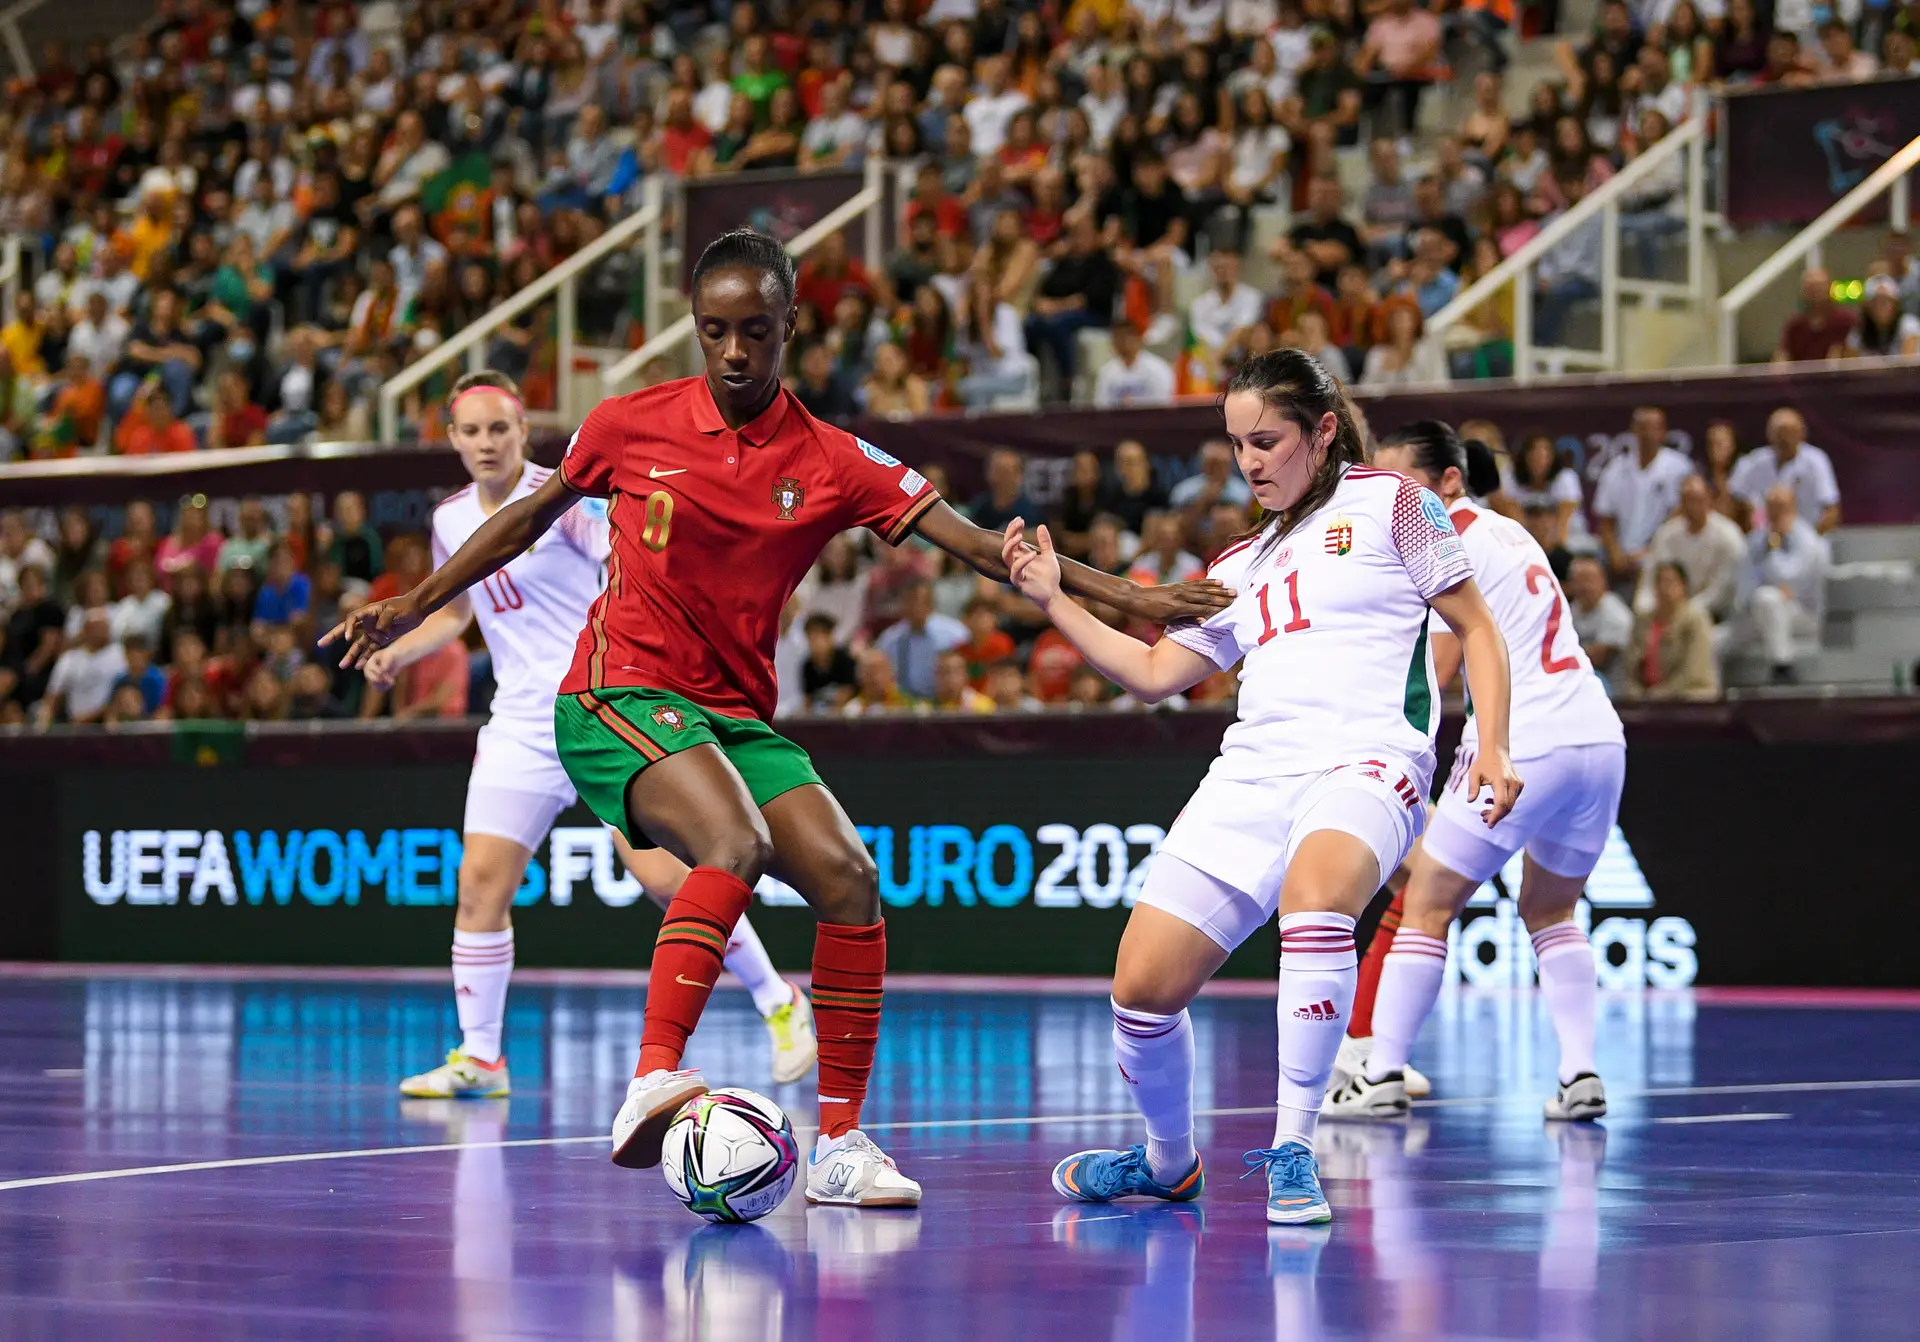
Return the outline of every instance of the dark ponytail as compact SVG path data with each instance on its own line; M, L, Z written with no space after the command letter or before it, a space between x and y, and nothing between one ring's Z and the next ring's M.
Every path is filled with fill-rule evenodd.
M722 234L707 245L696 262L691 278L690 292L697 292L701 283L708 274L728 269L743 269L755 271L773 278L784 305L791 308L794 301L797 281L793 259L781 241L751 228L741 227Z
M1365 462L1365 445L1354 406L1341 384L1317 359L1298 349L1282 348L1247 359L1234 373L1223 397L1249 392L1296 425L1310 441L1318 434L1321 421L1329 412L1335 416L1336 430L1303 495L1294 505L1278 515L1265 509L1247 535L1258 535L1277 519L1280 524L1270 541L1278 542L1302 520L1327 504L1348 466Z
M1466 439L1464 445L1467 465L1464 474L1468 493L1476 499L1484 499L1500 491L1503 481L1491 447L1478 439Z
M1413 466L1437 480L1450 468L1458 471L1464 479L1471 479L1470 458L1468 450L1451 426L1441 421L1429 419L1413 421L1384 435L1380 441L1380 447L1407 447L1413 450Z

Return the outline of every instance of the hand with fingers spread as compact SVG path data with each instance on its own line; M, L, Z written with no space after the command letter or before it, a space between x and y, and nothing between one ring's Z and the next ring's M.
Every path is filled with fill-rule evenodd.
M346 668L365 667L373 655L419 625L424 617L414 600L412 592L401 596L370 604L353 611L319 640L319 646L326 647L345 640L348 645L339 665Z
M1483 822L1490 828L1494 827L1512 811L1524 787L1524 782L1516 772L1510 757L1504 749L1483 749L1470 761L1466 782L1469 796L1477 800L1487 792L1492 792L1490 804L1482 813Z
M1016 517L1008 525L1004 534L1002 556L1009 569L1011 585L1046 611L1062 592L1060 563L1054 550L1048 528L1043 524L1037 528L1037 549L1024 540L1025 521Z

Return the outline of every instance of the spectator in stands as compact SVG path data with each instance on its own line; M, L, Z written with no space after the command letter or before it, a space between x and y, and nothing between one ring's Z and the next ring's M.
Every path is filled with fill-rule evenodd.
M1902 310L1900 284L1889 274L1873 274L1866 279L1863 298L1855 328L1848 334L1846 345L1850 355L1912 358L1920 355L1920 317Z
M84 302L84 313L68 336L68 354L70 359L77 356L85 359L92 376L104 382L119 363L132 329L124 315L111 309L107 293L96 286L87 292Z
M1111 258L1090 208L1077 208L1068 212L1065 238L1042 273L1025 324L1026 342L1035 352L1050 355L1062 390L1071 388L1078 369L1077 336L1082 329L1106 327L1110 324L1121 277Z
M1802 648L1809 643L1818 647L1825 608L1825 588L1830 559L1828 543L1801 514L1793 486L1781 481L1767 490L1764 500L1766 527L1747 538L1745 578L1750 641L1757 643L1769 664L1774 683L1790 683Z
M951 650L964 659L970 683L977 688L985 684L989 668L996 663L1013 657L1016 649L1012 638L999 627L999 611L997 598L981 595L969 600L965 612L965 623L968 634L967 640Z
M941 655L968 642L969 628L960 621L934 611L932 583L921 579L905 588L902 618L879 635L874 644L892 662L896 683L911 698L927 700L934 696L937 663Z
M1705 437L1705 464L1701 474L1709 488L1714 509L1732 520L1744 533L1748 528L1752 515L1751 506L1732 491L1733 474L1744 451L1734 428L1729 421L1715 420L1707 426Z
M1133 558L1126 576L1133 582L1145 586L1188 581L1204 575L1205 566L1198 557L1184 549L1186 529L1181 515L1169 512L1157 512L1148 515L1140 549Z
M788 380L789 388L812 415L833 422L850 418L858 408L854 391L847 383L847 377L835 359L832 347L824 341L815 341L801 352L798 362L798 375Z
M1623 197L1620 226L1624 239L1635 247L1642 277L1657 278L1662 274L1661 251L1663 244L1686 231L1686 175L1683 157L1675 155L1664 160ZM1643 113L1628 164L1644 154L1668 134L1672 125L1658 108L1649 108Z
M247 497L240 501L237 517L237 531L223 542L216 561L215 572L222 573L238 564L264 572L274 539L264 506L257 497Z
M1239 470L1230 444L1221 439L1212 439L1203 443L1196 456L1194 473L1174 486L1169 501L1172 507L1192 517L1204 512L1222 502L1244 508L1251 502L1251 490Z
M893 664L886 654L876 647L869 647L857 657L856 692L843 703L841 711L848 716L872 716L905 711L913 707L913 701L897 685Z
M172 596L158 587L152 564L143 558L129 564L126 570L126 593L110 605L110 633L115 641L125 641L136 637L146 639L150 648L160 646L172 606Z
M1633 640L1634 614L1625 601L1609 590L1606 567L1595 556L1574 556L1570 564L1567 586L1570 605L1569 616L1583 649L1601 677L1613 689L1620 687L1622 656Z
M1419 95L1436 77L1443 34L1441 22L1431 11L1416 8L1411 0L1386 0L1385 7L1375 13L1353 65L1357 73L1368 82L1367 105L1376 111L1383 105L1395 104L1395 133L1408 134L1417 123Z
M85 611L78 642L59 655L35 713L35 724L43 728L61 720L78 725L99 721L111 698L114 685L128 668L124 649L111 639L110 612L102 606Z
M1653 571L1663 563L1676 563L1688 577L1688 594L1718 627L1732 617L1746 559L1745 537L1729 519L1712 509L1711 490L1702 476L1689 474L1681 486L1679 511L1659 526L1650 542L1634 602L1636 610L1649 610L1655 603Z
M1543 347L1556 348L1563 338L1565 322L1574 306L1598 298L1604 243L1603 218L1596 214L1543 254L1536 265L1536 340ZM1587 189L1584 175L1568 171L1555 179L1566 207L1542 220L1542 228L1549 228L1584 198Z
M1683 567L1670 561L1658 565L1654 574L1654 600L1652 608L1636 617L1632 645L1627 658L1626 697L1673 700L1705 700L1719 697L1720 685L1710 623L1704 611L1688 598L1688 579Z
M1313 179L1308 191L1309 217L1293 225L1287 239L1291 248L1304 252L1315 268L1315 283L1330 291L1338 286L1340 270L1351 262L1364 261L1366 250L1359 233L1342 215L1343 193L1338 179L1330 175Z
M152 716L160 707L164 697L167 681L166 676L153 664L154 646L152 639L143 634L131 634L120 640L127 668L114 684L109 704L107 721L138 721ZM118 713L114 713L114 704L128 688L138 697L131 705L121 707Z
M850 644L861 629L873 570L861 566L851 535L842 533L831 538L823 548L818 563L800 589L805 617L820 614L827 616L832 625L831 645L844 647Z
M1822 66L1820 77L1823 82L1836 83L1859 82L1877 77L1881 65L1874 56L1855 47L1853 31L1845 21L1835 15L1820 27L1818 54Z
M835 640L835 622L832 616L817 612L807 616L804 625L807 653L801 672L804 704L808 710L818 712L837 712L853 694L856 687L857 669L851 653Z
M1796 498L1799 515L1824 536L1841 522L1841 500L1831 459L1822 449L1806 442L1806 422L1797 410L1785 406L1770 415L1767 428L1768 443L1739 459L1732 471L1727 488L1757 515L1763 510L1765 497L1777 483L1786 485Z
M1415 215L1414 194L1402 171L1400 156L1394 141L1381 136L1370 143L1368 156L1371 179L1362 198L1363 237L1373 258L1382 261L1405 254L1405 239Z
M378 532L368 522L364 498L355 491L342 491L334 500L331 542L327 550L327 560L339 566L344 581L370 584L383 569L383 546Z
M1087 662L1078 648L1057 629L1049 625L1036 638L1029 654L1028 669L1028 693L1033 701L1045 707L1066 704L1073 673ZM1075 602L1099 614L1110 624L1117 621L1117 612L1107 612L1076 596Z
M969 515L976 525L996 532L1001 531L1016 517L1025 518L1031 526L1036 524L1046 515L1025 492L1026 463L1021 454L1010 449L996 449L989 457L987 464L987 489L975 497L968 509Z
M1111 328L1113 356L1097 371L1093 405L1102 409L1169 405L1175 393L1177 381L1173 367L1165 358L1145 348L1141 329L1129 322L1119 322Z
M33 707L43 696L62 647L63 616L60 607L50 596L48 575L51 567L32 564L19 568L12 592L14 598L4 626L4 643L0 643L0 704L10 703L23 710Z
M182 500L177 512L173 531L158 543L153 560L164 585L168 585L175 574L188 567L198 568L203 573L213 573L225 538L209 527L205 496L195 495Z
M286 625L308 614L311 603L311 585L308 576L295 569L291 550L284 541L276 541L272 547L254 603L253 621L264 626Z
M1538 507L1548 510L1555 520L1550 533L1552 544L1542 543L1549 550L1562 545L1571 552L1590 553L1597 547L1588 531L1582 507L1584 494L1578 472L1562 462L1552 436L1538 432L1528 436L1502 485L1507 496L1522 509Z
M1773 355L1773 363L1807 362L1842 357L1856 322L1854 312L1833 302L1831 275L1824 269L1812 266L1802 274L1802 309L1787 320Z
M1384 339L1367 351L1360 379L1362 385L1373 387L1427 385L1449 382L1450 375L1444 355L1432 342L1423 338L1421 313L1417 304L1409 298L1398 298L1384 305Z
M1694 472L1688 456L1666 445L1667 417L1660 407L1642 406L1633 411L1632 425L1635 447L1615 457L1602 471L1594 498L1594 511L1599 538L1613 579L1627 591L1635 587L1653 534L1679 504L1682 483Z
M1104 473L1100 457L1089 449L1074 453L1067 483L1053 509L1049 521L1055 545L1062 553L1083 561L1089 547L1089 534L1101 510L1101 491Z
M942 653L937 662L934 690L930 698L930 707L937 711L968 714L989 714L995 711L994 702L970 684L968 662L958 650Z
M147 318L133 326L115 375L108 386L108 415L115 423L128 412L142 384L149 376L156 376L170 401L174 416L185 416L191 407L194 381L203 364L202 351L188 336L181 325L179 296L170 289L161 289L151 294L151 305Z
M1188 308L1188 326L1194 343L1214 368L1219 366L1228 347L1238 332L1261 319L1265 304L1259 291L1241 280L1241 257L1233 246L1220 246L1209 253L1208 264L1213 284L1194 298Z
M1115 517L1126 531L1138 536L1142 530L1148 511L1167 507L1170 502L1167 490L1160 484L1144 445L1129 438L1116 446L1113 467L1102 502L1102 511Z
M996 711L1006 713L1025 713L1041 711L1042 704L1028 693L1027 678L1017 661L1008 659L994 664L989 670L985 692L992 701Z

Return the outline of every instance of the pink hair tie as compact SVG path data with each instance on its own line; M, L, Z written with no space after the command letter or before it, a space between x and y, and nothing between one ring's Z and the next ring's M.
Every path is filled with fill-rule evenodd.
M487 384L483 384L467 388L455 395L448 405L448 413L451 420L454 410L463 398L476 393L490 392L501 395L511 402L524 419L525 407L521 400L506 388Z

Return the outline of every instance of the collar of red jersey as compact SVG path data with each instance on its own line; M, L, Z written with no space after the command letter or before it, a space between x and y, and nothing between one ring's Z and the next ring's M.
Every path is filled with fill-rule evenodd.
M788 393L781 387L765 411L738 431L738 436L753 446L762 446L773 439L783 424L787 413ZM695 428L703 434L714 434L725 431L728 427L705 377L695 378L697 385L692 406Z

